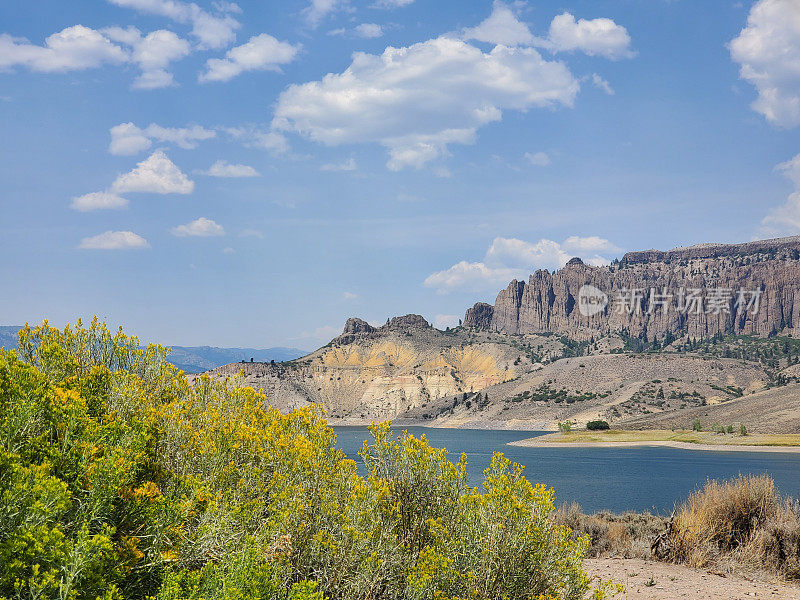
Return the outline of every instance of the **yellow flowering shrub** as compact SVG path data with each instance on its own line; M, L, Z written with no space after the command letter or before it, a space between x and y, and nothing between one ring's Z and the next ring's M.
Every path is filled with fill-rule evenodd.
M28 598L38 600L187 600L534 599L576 600L587 597L590 582L581 568L587 542L572 540L569 530L552 525L553 491L526 481L521 468L495 455L481 490L468 487L465 458L452 464L445 450L430 447L424 437L392 434L388 424L376 424L360 453L368 474L360 477L355 462L336 447L336 435L314 406L284 415L267 405L268 399L244 385L242 377L219 383L203 377L193 386L166 359L168 350L154 345L142 350L138 339L110 331L95 319L91 324L55 329L46 324L20 332L20 353L0 352L0 600Z

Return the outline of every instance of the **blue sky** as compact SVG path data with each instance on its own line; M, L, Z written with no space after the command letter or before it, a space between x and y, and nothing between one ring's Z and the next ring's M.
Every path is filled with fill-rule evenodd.
M539 268L555 269L575 254L598 265L631 250L717 241L730 242L800 233L800 4L795 0L686 2L653 0L500 2L464 0L311 0L215 2L208 0L40 0L36 3L8 0L0 4L0 234L0 320L10 325L49 318L58 325L96 314L148 340L174 344L316 347L337 333L349 315L381 323L389 316L416 311L444 328L476 301L492 301L500 287Z

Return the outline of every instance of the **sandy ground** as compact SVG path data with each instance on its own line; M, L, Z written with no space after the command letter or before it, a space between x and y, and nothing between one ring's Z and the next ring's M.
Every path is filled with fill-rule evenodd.
M611 579L626 586L626 590L616 597L621 600L674 600L683 598L694 600L729 600L759 598L767 598L775 600L800 600L800 586L778 581L755 581L739 576L695 569L688 567L666 563L632 559L603 558L586 560L585 567L589 574L605 580Z
M800 446L774 446L707 444L672 441L648 441L616 442L555 442L543 441L539 438L530 438L524 440L509 442L508 445L531 447L574 447L597 448L657 446L692 450L717 451L758 452L783 453L795 453L800 452Z

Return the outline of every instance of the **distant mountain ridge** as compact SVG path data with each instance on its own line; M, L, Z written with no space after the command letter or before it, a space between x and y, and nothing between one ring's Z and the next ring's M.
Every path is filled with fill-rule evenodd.
M308 353L303 350L285 347L276 347L263 349L247 348L231 348L204 346L192 347L172 346L172 351L168 358L170 362L187 373L200 373L229 363L254 360L260 362L281 362L293 360ZM18 331L23 327L19 326L0 326L0 346L8 350L17 349Z

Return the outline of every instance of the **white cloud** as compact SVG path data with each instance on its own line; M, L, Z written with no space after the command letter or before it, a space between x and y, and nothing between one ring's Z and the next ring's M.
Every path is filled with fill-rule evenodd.
M425 279L424 286L436 289L437 293L443 294L459 289L472 291L491 290L505 285L513 279L523 280L536 269L556 269L564 266L571 257L578 256L591 265L598 266L610 263L598 252L619 252L618 248L605 239L595 236L586 237L570 236L562 244L545 238L533 243L518 239L498 237L493 240L482 261L478 262L462 261L445 270L433 273Z
M183 128L166 128L155 124L151 124L146 128L145 133L150 138L160 142L167 142L172 143L184 149L193 149L197 147L199 141L207 140L216 137L216 132L198 125L194 125Z
M103 233L92 237L82 238L78 248L92 250L121 250L142 249L150 247L148 242L142 237L130 231L107 231Z
M448 144L473 144L478 128L501 119L503 110L526 110L536 107L571 106L579 90L579 83L562 62L544 60L535 49L498 46L487 53L461 40L442 37L402 48L388 47L381 55L355 53L351 64L343 73L326 75L322 80L288 87L279 97L272 126L278 130L295 132L314 141L330 146L358 143L378 143L387 148L389 155L388 167L393 170L409 167L418 168L448 152Z
M307 24L315 29L322 21L335 12L347 9L349 5L348 0L311 0L310 4L302 11Z
M794 183L796 191L790 194L784 204L770 210L763 220L759 234L763 237L785 235L795 235L800 233L800 153L791 159L776 166L775 170L781 173Z
M539 44L554 51L580 51L592 56L598 55L613 60L633 57L636 53L630 49L631 39L625 27L616 24L613 20L606 18L599 18L590 20L582 19L576 20L572 14L565 12L552 20L549 30L548 39Z
M129 122L120 124L110 129L111 140L109 148L109 153L117 155L133 155L150 148L153 140L164 143L172 143L184 149L195 149L199 142L216 137L216 131L206 129L198 125L194 125L183 128L168 128L155 124L151 124L144 130Z
M174 85L173 75L166 70L170 63L185 57L190 54L190 44L169 30L158 30L143 36L139 30L134 27L129 27L125 29L118 27L111 27L103 31L109 38L117 42L125 44L132 47L131 60L139 65L142 72L132 85L133 89L153 89L167 87Z
M354 28L355 34L360 37L368 39L380 38L384 33L381 25L373 23L363 23Z
M198 39L201 48L212 49L224 48L235 40L235 32L241 24L228 14L241 12L238 5L226 2L215 3L215 7L221 14L213 15L200 8L197 4L184 2L177 0L107 0L111 3L121 7L129 8L142 12L162 16L177 22L192 25L192 35Z
M63 72L73 70L81 70L98 67L104 64L121 64L129 61L129 55L125 50L111 41L100 32L80 25L75 25L46 37L44 46L33 45L24 38L15 38L7 34L0 34L0 71L10 69L17 66L40 72Z
M493 44L500 44L508 46L527 45L532 45L535 39L528 26L520 21L510 7L503 2L495 1L491 15L476 27L468 28L463 31L463 39L472 39Z
M425 287L435 288L440 295L458 289L467 289L471 291L490 290L506 284L512 279L523 277L525 273L519 270L504 268L489 268L482 262L472 262L462 261L445 270L433 273L424 280Z
M223 247L222 253L227 255L234 254L236 250L231 247L225 247L224 249Z
M790 235L795 235L800 233L800 192L795 192L789 195L785 203L778 207L771 209L762 221L762 232L769 236Z
M152 143L148 136L139 128L132 123L124 123L110 128L111 141L109 147L109 153L116 155L133 155L143 151L149 149Z
M485 256L485 262L494 266L503 265L526 269L537 268L556 268L564 265L571 257L557 242L546 239L542 239L535 243L528 242L514 238L497 237L493 241Z
M135 192L166 194L190 194L193 190L194 184L162 151L158 150L145 160L137 164L137 167L128 173L119 175L112 186L111 191L116 193Z
M105 192L94 192L73 198L70 207L74 210L85 212L98 210L117 209L122 209L128 207L128 200L116 194Z
M794 183L800 189L800 153L788 161L778 164L775 168L776 172L780 172Z
M438 329L443 330L449 327L453 328L458 326L460 320L458 315L453 315L437 314L434 319L434 326Z
M243 229L239 235L239 237L253 237L262 238L264 237L262 232L258 230L252 229Z
M615 93L609 82L602 77L596 73L593 73L591 77L592 84L603 91L608 95L614 95Z
M550 165L551 161L548 155L544 152L539 151L535 153L525 153L524 157L533 165L538 166L546 166Z
M582 237L576 236L570 236L563 242L562 247L568 252L584 257L592 253L619 253L621 249L606 239L595 236Z
M348 300L353 300L358 298L357 294L351 292L345 291L343 294L343 299Z
M224 160L217 160L207 171L201 171L201 174L214 177L227 178L248 178L261 176L252 166L237 164L231 164Z
M225 236L224 228L212 220L204 217L201 217L186 224L180 225L172 228L171 233L178 237L204 237Z
M320 170L325 171L330 171L335 172L340 171L353 171L357 170L357 163L352 157L347 160L341 163L333 163L323 164L320 168Z
M740 77L755 86L758 96L751 106L756 112L761 114L771 123L780 127L790 128L800 125L800 4L795 0L761 0L753 5L748 16L747 25L729 45L732 60L740 65Z
M206 62L206 71L199 75L199 82L228 81L246 71L267 70L281 72L280 65L287 64L293 61L301 47L300 45L293 45L287 42L280 41L265 33L253 37L245 44L230 49L226 54L224 59L211 58Z

